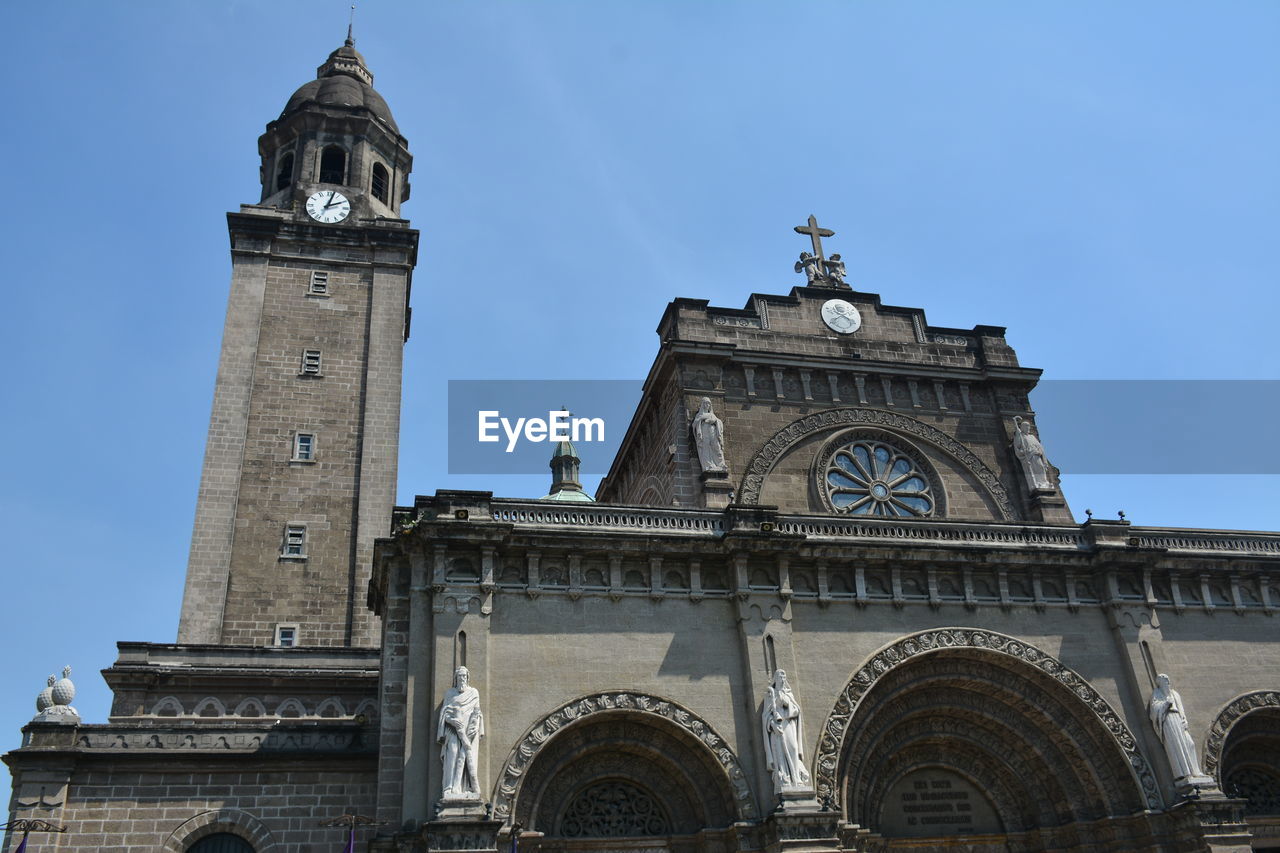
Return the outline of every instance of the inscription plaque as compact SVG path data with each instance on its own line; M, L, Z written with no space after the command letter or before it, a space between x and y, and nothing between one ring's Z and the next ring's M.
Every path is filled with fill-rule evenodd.
M882 810L879 832L888 837L927 837L934 836L1003 834L1003 827L994 808L981 790L959 774L945 769L935 768L913 771L896 782L887 792Z

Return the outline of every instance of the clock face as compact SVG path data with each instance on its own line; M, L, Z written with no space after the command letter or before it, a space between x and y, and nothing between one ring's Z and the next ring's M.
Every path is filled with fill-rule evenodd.
M307 213L316 221L328 224L340 222L349 215L351 208L350 201L338 191L323 190L315 193L307 199L306 206Z
M821 309L821 315L823 320L828 327L840 334L850 334L857 331L861 325L861 316L855 307L847 301L839 299L833 299L825 302Z

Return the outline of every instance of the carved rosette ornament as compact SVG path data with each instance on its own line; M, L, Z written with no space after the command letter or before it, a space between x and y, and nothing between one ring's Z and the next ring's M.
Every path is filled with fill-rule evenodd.
M1139 750L1137 741L1119 716L1085 679L1048 654L1023 641L990 631L958 628L945 628L911 635L877 652L855 673L839 696L822 729L815 756L815 777L818 799L839 803L841 792L836 778L842 749L859 701L887 672L913 658L950 648L976 648L1010 656L1033 666L1056 680L1081 700L1111 735L1122 751L1149 807L1160 810L1162 803L1155 776Z
M967 469L985 488L1004 520L1012 521L1017 518L1007 492L995 473L970 450L947 434L918 420L891 412L874 409L846 408L825 411L798 419L780 430L765 443L748 464L738 494L738 502L745 504L758 504L764 480L778 460L795 445L813 433L849 426L879 426L901 434L915 436L942 450Z
M1232 700L1218 715L1211 726L1205 749L1204 772L1217 780L1220 785L1225 781L1220 778L1221 769L1220 765L1225 742L1232 726L1248 713L1262 708L1280 709L1280 691L1268 690L1247 693Z
M738 819L749 820L756 817L749 784L737 758L724 740L703 720L687 709L669 700L629 691L609 691L582 697L559 707L533 726L517 743L504 764L493 801L493 817L502 820L510 820L513 805L527 771L540 751L551 738L564 728L593 714L621 711L631 711L660 717L676 725L706 746L726 775L733 795Z

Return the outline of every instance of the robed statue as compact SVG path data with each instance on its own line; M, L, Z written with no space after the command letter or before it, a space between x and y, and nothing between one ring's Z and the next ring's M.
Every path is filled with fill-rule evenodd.
M1148 708L1149 717L1167 753L1175 779L1192 778L1203 778L1204 774L1200 766L1196 745L1190 731L1181 695L1172 688L1169 675L1159 674Z
M1013 446L1016 457L1020 460L1028 487L1033 490L1053 489L1049 471L1049 464L1043 446L1036 436L1031 434L1031 424L1020 417L1014 417L1015 431Z
M703 397L697 413L691 421L691 428L702 471L706 473L726 473L727 469L724 452L724 434L723 423L712 411L710 398Z
M475 800L481 796L478 775L478 758L479 738L484 735L483 715L480 709L478 691L468 684L469 674L466 666L456 668L453 686L446 692L441 708L437 730L437 739L441 746L443 801L456 800Z
M800 706L788 683L785 672L779 669L775 673L762 707L761 718L763 739L767 769L771 771L775 789L779 793L787 790L806 789L810 787L810 775L803 762L802 747L804 740Z

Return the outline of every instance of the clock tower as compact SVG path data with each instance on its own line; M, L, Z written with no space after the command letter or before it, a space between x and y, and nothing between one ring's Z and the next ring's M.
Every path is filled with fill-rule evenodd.
M259 139L261 200L228 215L232 262L231 286L179 628L178 642L238 645L376 646L378 627L365 605L373 540L388 533L395 496L403 344L409 332L409 294L419 235L399 213L408 196L412 157L384 99L373 89L373 77L349 35L318 69L316 78L300 87Z

